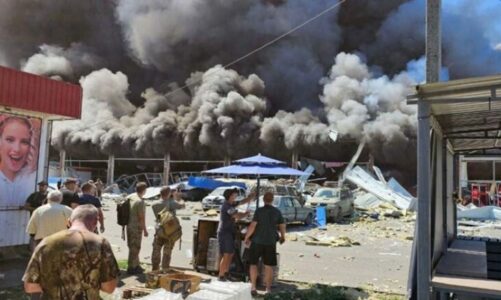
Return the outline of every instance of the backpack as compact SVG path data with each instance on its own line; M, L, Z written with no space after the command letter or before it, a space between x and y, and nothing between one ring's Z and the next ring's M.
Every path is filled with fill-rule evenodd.
M168 240L172 243L174 243L181 238L182 234L182 228L178 218L167 209L165 207L158 215L159 226L157 234L160 238Z
M119 203L117 203L117 221L118 225L122 226L122 239L126 240L125 239L125 226L127 226L129 221L130 213L130 200L128 197L127 199Z

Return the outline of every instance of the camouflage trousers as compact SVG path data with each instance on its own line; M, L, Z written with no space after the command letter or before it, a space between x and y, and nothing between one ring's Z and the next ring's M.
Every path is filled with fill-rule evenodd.
M153 243L152 260L152 271L159 270L160 262L162 260L162 269L168 269L170 266L171 256L173 248L175 243L169 240L158 237L158 235L155 235ZM163 256L162 253L162 248L163 250Z
M136 268L140 266L140 262L139 255L141 247L142 235L142 230L138 227L131 227L127 226L127 245L129 249L128 262L128 269Z

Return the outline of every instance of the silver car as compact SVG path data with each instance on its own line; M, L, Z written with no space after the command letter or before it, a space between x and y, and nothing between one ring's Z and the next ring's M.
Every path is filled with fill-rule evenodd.
M221 206L224 202L225 200L224 195L223 197L225 191L229 189L237 189L238 191L238 195L236 201L240 201L244 199L246 195L245 189L235 186L231 186L227 187L221 187L217 188L210 193L210 194L203 198L202 203L202 207L204 211L206 211L212 209L219 211Z
M354 201L353 196L350 190L345 188L319 188L312 197L306 205L312 208L321 207L326 207L326 215L328 220L336 222L341 221L344 217L349 216L353 213L354 207Z
M280 195L274 195L273 206L279 209L286 223L294 223L299 222L308 225L312 224L314 220L314 210L305 206L301 205L297 198L292 196ZM250 214L252 215L256 208L256 203L254 202L250 205L249 209L252 213ZM260 207L264 206L264 202L262 197L260 197ZM250 216L248 219L252 219Z

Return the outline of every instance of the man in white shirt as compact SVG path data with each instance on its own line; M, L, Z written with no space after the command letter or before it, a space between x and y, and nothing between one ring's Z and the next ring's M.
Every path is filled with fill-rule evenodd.
M48 203L41 206L34 211L27 226L27 233L34 237L36 246L42 239L59 231L67 229L68 221L73 209L61 204L62 198L62 193L58 191L52 191L47 195Z

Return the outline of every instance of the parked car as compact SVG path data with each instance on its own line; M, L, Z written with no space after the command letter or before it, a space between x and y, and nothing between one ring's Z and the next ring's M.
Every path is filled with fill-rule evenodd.
M283 195L274 195L273 205L280 210L284 219L286 223L291 223L300 222L309 225L313 223L314 217L314 209L306 207L300 204L299 200L296 197ZM254 201L249 207L252 216L254 211L256 210L256 204ZM264 206L263 196L261 196L259 201L260 207ZM248 217L249 222L252 218L252 217Z
M292 185L276 184L269 182L265 182L260 186L260 190L259 194L263 196L265 192L271 192L276 196L289 196L294 198L299 201L300 205L304 205L305 201L305 200L304 196L300 193L296 187Z
M342 220L343 217L349 216L353 213L354 207L354 199L351 190L344 188L319 188L315 193L312 198L308 201L307 206L314 208L321 206L326 207L326 215L328 220L336 222Z
M223 195L225 190L232 189L237 189L238 191L238 195L236 201L240 201L244 199L246 195L246 191L243 188L235 186L230 186L226 187L221 187L217 188L210 193L210 194L203 198L202 203L202 207L204 211L212 209L219 211L221 206L225 200Z

